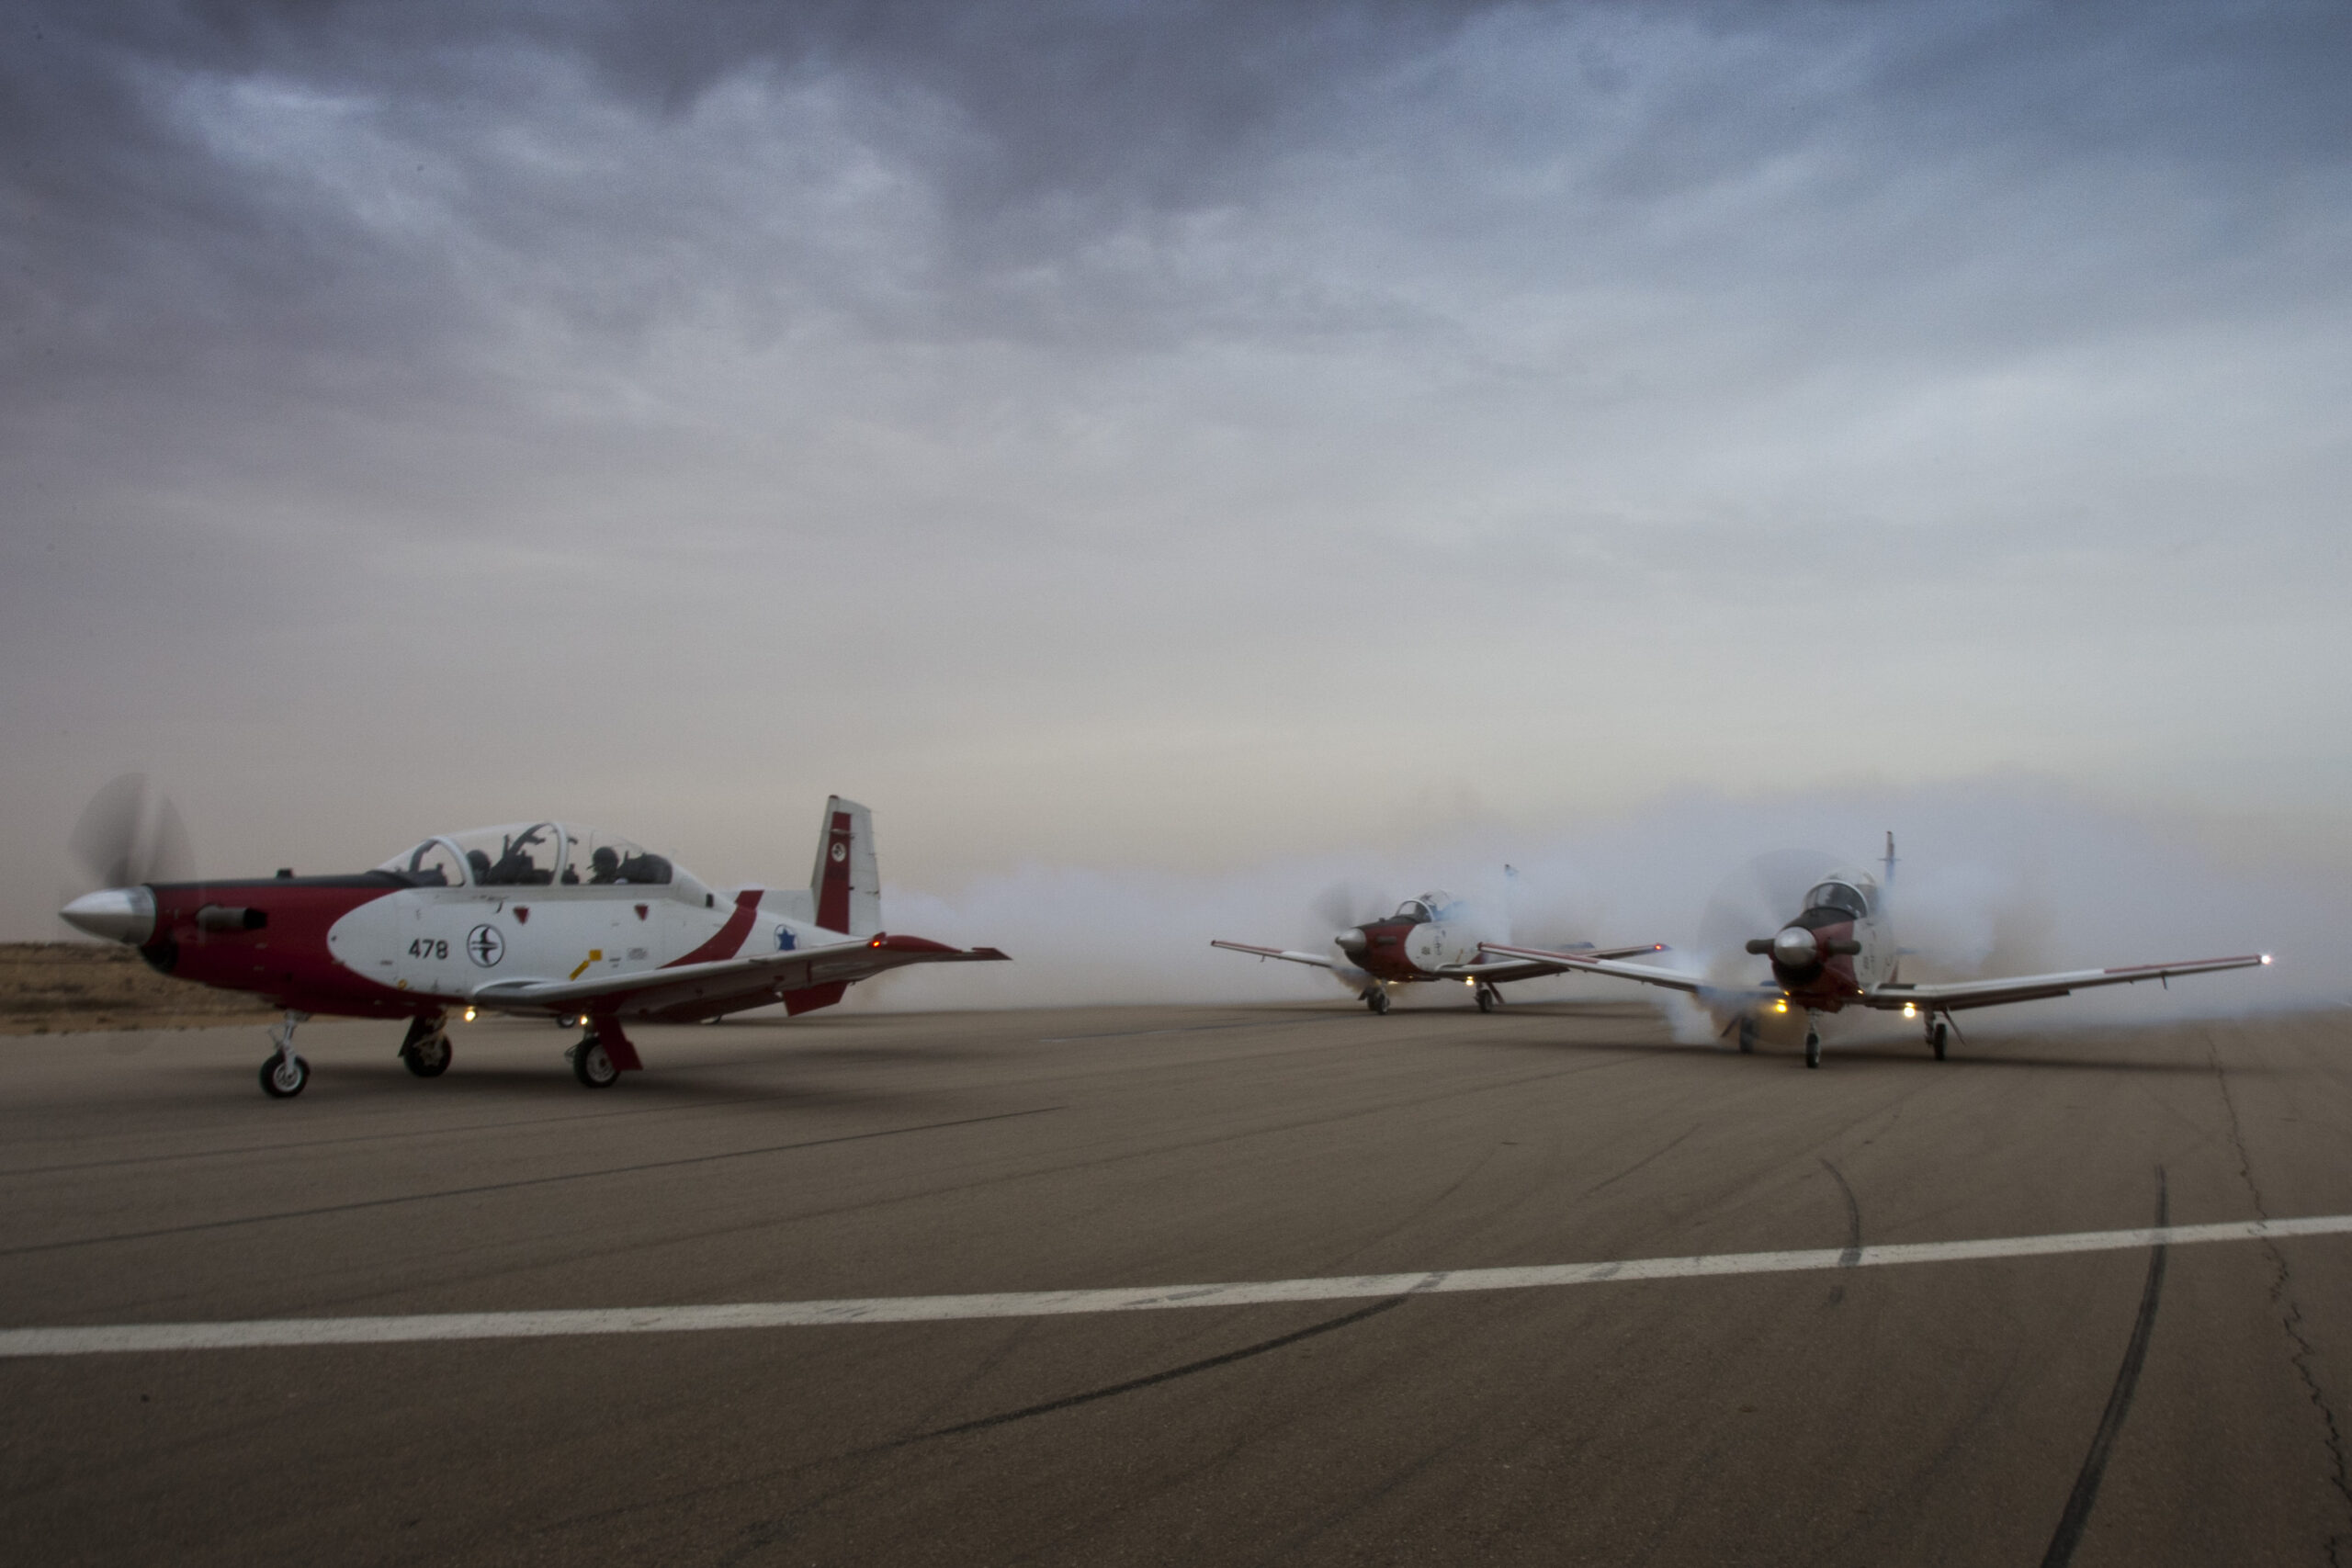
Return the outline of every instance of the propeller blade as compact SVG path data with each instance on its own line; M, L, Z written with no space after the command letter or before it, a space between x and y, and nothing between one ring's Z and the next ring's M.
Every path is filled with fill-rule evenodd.
M1386 912L1388 907L1377 894L1368 894L1349 883L1336 883L1318 895L1310 908L1323 929L1324 940L1329 940L1330 933L1358 926L1378 919Z
M1792 849L1761 854L1728 876L1707 904L1700 920L1696 943L1703 972L1713 983L1731 988L1762 983L1768 973L1758 956L1770 952L1772 938L1757 934L1776 932L1800 911L1804 893L1837 866L1836 858L1820 851Z
M148 789L144 773L124 773L100 788L87 804L68 841L92 878L102 887L130 886Z
M168 883L190 881L196 877L192 850L185 822L173 802L166 796L158 795L144 874L135 880L144 883Z
M151 882L186 880L193 876L193 858L185 822L170 800L152 791L146 774L131 772L116 777L99 789L85 807L68 841L71 848L98 887L122 887Z

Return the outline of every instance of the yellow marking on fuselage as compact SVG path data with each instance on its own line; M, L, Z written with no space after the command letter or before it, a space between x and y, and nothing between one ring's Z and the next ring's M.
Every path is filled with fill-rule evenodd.
M571 973L568 978L576 980L592 964L601 961L604 956L602 951L591 949L587 958Z

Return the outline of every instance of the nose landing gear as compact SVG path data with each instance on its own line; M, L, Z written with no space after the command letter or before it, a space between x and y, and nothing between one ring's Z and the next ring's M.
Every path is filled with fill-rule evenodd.
M307 1084L309 1069L306 1060L294 1053L293 1043L297 1027L310 1016L307 1012L288 1010L280 1025L270 1032L277 1050L262 1063L259 1073L260 1084L266 1094L275 1099L290 1098L300 1093Z
M1368 985L1361 994L1361 998L1374 1014L1380 1015L1389 1010L1390 1001L1385 987L1376 981Z
M1822 1044L1816 1023L1808 1016L1805 1042L1805 1064L1808 1069L1818 1068L1821 1061Z

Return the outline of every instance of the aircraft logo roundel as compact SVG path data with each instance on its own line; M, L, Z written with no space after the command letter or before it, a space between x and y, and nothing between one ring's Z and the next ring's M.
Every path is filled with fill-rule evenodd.
M487 967L496 965L503 956L503 939L498 931L489 924L475 926L469 935L466 945L468 953L478 966Z
M837 863L845 860L847 852L845 844L837 841L831 848L831 858Z

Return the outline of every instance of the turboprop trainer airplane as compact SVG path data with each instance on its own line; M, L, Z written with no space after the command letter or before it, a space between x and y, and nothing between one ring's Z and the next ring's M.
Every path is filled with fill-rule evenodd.
M1212 947L1326 968L1351 985L1361 981L1359 996L1374 1014L1386 1012L1391 985L1456 980L1471 987L1480 1011L1492 1011L1501 1001L1497 984L1563 972L1558 964L1488 958L1483 954L1480 924L1471 905L1440 890L1404 900L1394 915L1342 930L1332 940L1346 958L1213 940ZM1580 946L1573 951L1589 959L1614 960L1665 951L1658 943L1604 950Z
M1817 1017L1852 1006L1901 1012L1903 1018L1922 1020L1927 1043L1939 1062L1946 1057L1948 1027L1955 1033L1957 1010L2064 996L2075 990L2271 964L2267 953L1945 983L1910 983L1898 979L1901 954L1886 918L1880 882L1864 871L1834 871L1804 895L1802 908L1773 935L1747 941L1746 953L1770 956L1772 980L1770 987L1724 986L1703 976L1608 961L1596 954L1555 953L1497 943L1481 943L1483 953L1562 970L1607 975L1693 994L1719 1018L1730 1014L1742 1053L1755 1049L1766 1015L1788 1015L1793 1008L1805 1015L1805 1066L1818 1068L1823 1049ZM1894 835L1888 833L1884 870L1890 886L1895 862Z
M312 1013L412 1020L399 1055L416 1077L436 1077L450 1066L449 1015L484 1010L576 1021L584 1032L567 1055L581 1083L602 1089L641 1064L621 1021L693 1021L781 1001L792 1015L838 1003L849 984L910 964L1005 960L995 948L964 949L881 931L877 866L868 808L835 796L827 803L811 884L806 891L751 887L717 893L666 858L587 829L550 820L435 836L364 874L229 881L142 881L134 852L85 851L120 883L76 898L60 913L83 931L135 946L157 971L216 987L258 994L287 1012L259 1074L264 1091L279 1099L300 1093L310 1070L293 1048L296 1027Z

